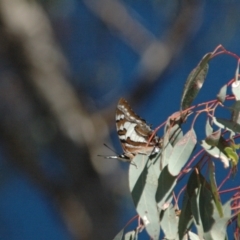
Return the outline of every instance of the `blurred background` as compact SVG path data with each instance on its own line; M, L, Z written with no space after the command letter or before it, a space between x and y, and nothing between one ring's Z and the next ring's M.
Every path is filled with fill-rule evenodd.
M205 53L212 51L220 44L231 51L240 54L240 1L207 1L189 0L183 1L139 0L0 0L0 239L12 240L45 239L59 240L74 239L112 239L136 213L128 189L127 169L128 165L114 160L101 158L96 155L114 155L102 144L106 143L122 154L115 128L115 108L120 97L126 98L136 113L156 127L166 120L169 115L179 110L180 100L184 83L189 73L197 64ZM225 55L214 59L210 64L210 70L205 84L195 103L214 99L221 86L233 77L237 65L236 60ZM136 227L136 222L130 228Z

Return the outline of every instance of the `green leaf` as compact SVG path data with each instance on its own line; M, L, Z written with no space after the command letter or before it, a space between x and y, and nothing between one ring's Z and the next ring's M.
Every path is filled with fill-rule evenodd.
M184 193L182 206L181 213L180 215L178 228L179 238L181 240L186 233L189 229L189 226L192 224L193 220L192 216L194 216L197 222L199 222L199 217L197 201L197 193L200 186L200 182L199 178L200 176L195 172L197 171L193 171L189 177L185 192Z
M190 197L186 191L183 198L183 200L181 212L179 219L178 229L179 239L181 240L186 233L189 229L193 221L191 207Z
M163 169L169 162L169 157L171 153L173 148L171 144L169 143L165 144L167 145L163 145L164 147L164 151L162 153L160 163L160 169Z
M239 133L240 131L240 126L239 124L234 122L230 120L220 118L216 118L217 122L223 125L225 127L223 128L229 130L229 129L236 133Z
M219 130L213 133L204 140L206 141L202 141L201 145L208 153L214 157L220 158L226 167L230 166L229 165L229 161L227 161L226 158L229 160L229 158L225 150L229 145L227 141L221 136L221 129L219 129Z
M144 223L147 232L152 239L158 239L160 232L159 217L159 213L155 199L156 192L158 183L158 177L153 166L153 162L160 163L154 159L150 160L147 156L139 154L133 160L137 166L137 167L130 165L129 170L129 184L134 204L139 215Z
M196 97L203 84L207 74L208 70L208 63L211 58L212 54L213 53L209 53L205 55L199 63L196 68L195 67L189 75L186 82L182 96L181 103L181 110L184 110L190 107L193 101Z
M133 231L127 232L124 236L124 240L137 240L137 233L134 229Z
M196 234L190 231L188 232L189 238L191 240L200 240L201 238Z
M174 126L170 128L168 133L166 134L169 134L169 140L172 145L173 147L179 139L183 137L183 133L181 128L180 125L176 124Z
M214 210L213 216L214 220L214 224L211 226L211 230L210 231L205 233L205 239L207 235L209 239L214 239L223 240L227 239L226 231L227 225L227 224L232 217L231 212L231 203L232 199L231 199L225 203L222 208L224 217L222 219L219 215L219 214L215 207Z
M213 195L210 189L211 189L210 186L206 180L204 179L202 182L202 186L200 190L199 201L199 209L203 227L205 233L211 230L211 228L214 223L213 214L214 210L214 206Z
M227 85L225 84L220 90L218 94L217 93L217 98L222 104L225 100L227 91Z
M239 125L240 121L240 116L239 118L240 114L240 101L236 101L232 106L228 108L232 113L232 115L231 119L234 123L238 123Z
M172 153L169 158L168 170L173 176L177 176L180 172L183 167L186 163L191 155L193 151L197 141L196 140L196 135L194 129L190 129L176 144L173 149Z
M232 88L232 92L234 95L236 100L240 100L240 81L238 80L239 81L234 81L231 86Z
M113 240L122 240L123 238L124 229L122 229L114 238Z
M203 239L204 231L203 232L202 222L200 217L199 206L199 194L201 186L201 185L198 187L200 188L195 190L195 197L194 195L191 199L191 208L193 213L194 219L194 223L197 230L198 235L200 239Z
M237 225L239 229L240 227L240 213L238 213L237 216Z
M209 161L209 176L211 188L212 192L216 207L218 211L220 217L223 217L222 203L221 202L220 195L219 195L216 183L215 176L215 166L213 162L211 161Z
M202 187L200 192L199 201L199 207L202 223L202 224L204 231L204 239L209 239L213 240L217 239L220 240L224 240L226 236L226 229L228 221L231 219L231 201L229 201L225 204L224 204L222 208L223 210L223 216L225 217L220 217L219 213L214 202L214 197L212 192L211 191L209 183L205 180L202 183Z
M228 156L224 153L226 152L220 151L222 150L217 147L215 147L208 145L205 141L204 139L201 143L201 145L207 153L211 155L211 156L215 158L219 158L223 163L225 168L229 167L229 161Z
M236 166L238 162L239 157L238 156L238 155L235 150L230 147L227 147L224 149L226 154L232 161L233 166Z
M169 138L168 134L164 134L163 141L163 150L162 150L160 158L161 158L160 163L160 168L161 170L167 165L169 161L169 157L171 153L173 148L171 143L169 142Z
M210 124L209 119L209 117L206 122L205 131L206 132L206 136L208 136L212 134L213 130Z
M161 220L161 226L163 231L165 235L164 238L167 239L176 239L178 235L178 222L179 218L177 217L176 216L175 210L171 203L171 205L163 212L163 216Z
M166 137L170 143L174 146L178 139L182 137L183 135L181 127L182 121L180 112L175 112L169 117L168 118L166 125L165 123L164 133L164 137Z
M218 146L220 137L221 137L221 129L220 129L216 131L207 136L207 138L205 140L206 143L211 146Z
M156 201L158 205L159 209L163 209L166 202L171 194L173 189L176 184L177 178L176 176L173 176L169 173L168 168L169 167L165 166L160 175L158 181L158 185L155 197Z
M234 136L235 135L234 131L233 131L222 124L223 123L218 122L218 121L214 116L212 119L214 124L219 127L219 128L224 129L230 132L231 136Z

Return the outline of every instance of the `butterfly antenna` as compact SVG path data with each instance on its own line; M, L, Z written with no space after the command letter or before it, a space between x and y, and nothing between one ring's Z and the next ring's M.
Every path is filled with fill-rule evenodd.
M117 155L115 156L109 155L105 156L107 155L96 155L98 156L106 158L116 158L117 159L119 155L119 154L110 147L105 143L103 145L113 152L113 153Z
M105 143L103 145L109 149L114 153L117 155L119 154Z

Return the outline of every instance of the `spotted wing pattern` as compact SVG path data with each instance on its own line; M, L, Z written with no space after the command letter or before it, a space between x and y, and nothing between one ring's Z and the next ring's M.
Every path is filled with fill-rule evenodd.
M147 122L134 113L125 99L121 98L118 103L116 111L116 125L117 131L124 153L124 154L119 156L122 158L126 157L124 158L131 160L137 154L142 154L149 155L158 151L160 147L160 138L154 135L153 131L150 126L146 123ZM148 140L151 138L151 141Z

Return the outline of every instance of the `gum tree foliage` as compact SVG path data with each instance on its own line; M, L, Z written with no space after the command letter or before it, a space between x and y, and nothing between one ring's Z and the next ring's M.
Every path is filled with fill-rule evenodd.
M201 239L210 240L215 239L219 240L230 239L239 239L240 218L239 195L239 186L229 189L224 189L224 184L237 174L237 167L240 144L235 143L239 137L240 127L240 91L239 68L240 57L226 50L220 45L212 52L206 54L188 76L183 91L179 112L175 113L168 117L164 125L163 144L161 151L154 156L138 155L133 159L134 164L129 164L129 187L139 220L136 228L129 231L123 229L115 236L114 240L130 240L138 239L139 234L145 229L150 238L156 240L162 238L171 240L178 239L189 239L194 240ZM216 99L192 106L193 102L203 85L207 75L210 60L213 61L219 54L227 54L237 59L237 66L235 76L220 89ZM199 139L194 130L199 115L205 115L205 139ZM218 166L228 169L226 176L221 176L221 181L217 182L215 176L219 172L215 168L214 162L219 160L223 163ZM219 118L215 112L219 107L230 113L228 118ZM188 181L180 191L176 192L176 187L184 177ZM221 194L227 192L231 194L226 202L221 202ZM227 226L232 226L234 236L227 236ZM182 124L190 124L190 128L184 133L182 129ZM227 91L232 92L227 95ZM197 144L201 148L196 148ZM193 150L201 149L197 152Z

